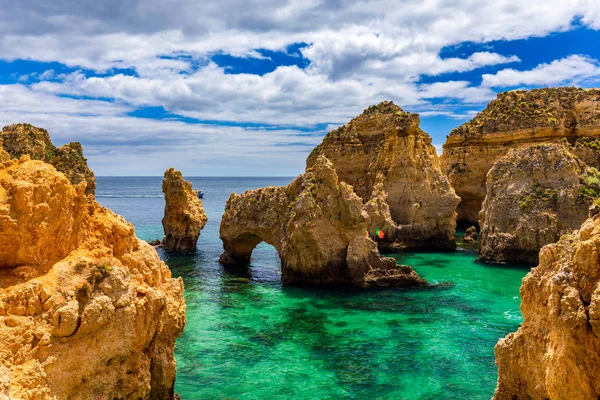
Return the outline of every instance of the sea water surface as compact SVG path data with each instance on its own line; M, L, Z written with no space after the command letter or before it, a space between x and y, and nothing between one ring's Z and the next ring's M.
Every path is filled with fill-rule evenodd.
M498 339L517 329L521 321L519 286L529 268L510 265L488 265L477 263L475 251L402 253L392 255L402 263L410 265L433 286L420 289L353 290L289 287L281 286L279 258L274 248L263 243L255 249L251 266L247 268L225 268L217 262L222 249L217 229L229 193L271 185L286 185L293 178L186 178L205 193L203 204L210 220L200 236L197 254L181 256L158 252L175 274L184 278L188 322L176 348L177 368L176 392L185 400L208 399L489 399L493 393L497 377L493 349ZM164 205L159 177L112 178L98 177L97 201L123 216L135 225L138 237L149 240L163 237L161 222Z

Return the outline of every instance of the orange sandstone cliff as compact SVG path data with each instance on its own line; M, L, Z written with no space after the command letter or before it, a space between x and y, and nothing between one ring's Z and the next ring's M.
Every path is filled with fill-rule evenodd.
M486 261L523 263L537 266L539 251L544 245L555 242L564 234L570 233L575 230L587 219L588 209L594 198L600 196L600 172L594 168L589 167L562 144L542 144L519 149L510 150L508 154L495 163L488 173L486 185L487 194L480 213L481 237L480 259Z
M68 144L57 148L52 144L48 132L44 129L38 128L28 124L16 124L5 126L0 133L0 148L3 148L10 158L19 158L23 155L29 155L31 159L44 161L50 163L59 171L63 173L74 184L78 184L83 181L86 183L85 194L94 194L96 187L96 180L94 175L87 165L87 161L83 155L83 150L81 144L77 142L72 142ZM0 149L0 163L3 157L2 152Z
M165 235L163 245L166 250L183 253L195 251L200 232L206 224L208 219L204 211L202 202L197 195L192 189L192 183L184 180L180 171L171 168L165 172L162 186L162 190L165 196L165 208L162 223Z
M220 261L225 264L238 264L249 263L252 251L263 240L277 249L281 260L282 280L284 284L351 285L362 287L385 286L414 286L426 283L409 266L397 266L394 259L380 256L376 243L368 237L368 215L364 209L362 201L349 184L340 181L332 164L328 159L320 155L305 172L285 187L270 187L250 190L240 195L233 193L228 200L220 227L220 235L225 249Z
M170 271L150 245L136 238L133 226L109 210L98 205L93 197L85 195L85 184L74 185L52 165L23 156L0 164L0 398L19 399L100 399L117 398L140 399L172 399L175 375L174 343L185 325L185 307L182 279L173 279Z
M495 400L530 399L562 399L579 400L600 398L600 215L596 215L584 222L580 229L572 234L563 236L557 243L544 246L540 252L540 264L524 277L521 289L521 305L524 321L518 331L499 341L495 348L496 360L499 372L498 385L494 396Z
M486 176L491 167L511 149L523 147L538 143L557 142L566 140L574 147L573 152L590 166L599 167L600 158L596 150L600 147L600 100L600 89L553 88L549 89L519 90L502 93L472 120L453 130L448 136L443 148L442 162L443 168L461 201L457 209L459 221L477 222L486 191Z
M419 114L405 112L392 102L383 102L369 108L345 125L328 133L321 144L314 149L307 160L307 167L313 166L319 156L325 156L331 161L340 180L350 185L365 204L369 215L369 231L372 236L377 228L385 232L385 238L379 242L380 247L426 247L455 248L456 206L460 201L440 167L440 163L430 136L419 127Z

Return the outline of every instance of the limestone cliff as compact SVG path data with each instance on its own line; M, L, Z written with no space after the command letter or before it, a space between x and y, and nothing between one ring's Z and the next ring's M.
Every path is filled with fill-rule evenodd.
M369 237L367 230L367 215L363 208L362 200L354 192L350 185L339 181L332 164L325 157L321 156L314 160L306 171L286 187L270 187L247 191L243 195L232 194L228 200L220 228L220 234L225 250L221 258L222 263L248 263L253 249L263 241L276 247L281 259L282 279L283 283L320 284L349 284L357 286L401 286L418 285L424 283L410 267L396 265L393 259L380 257L376 244Z
M456 223L455 208L460 201L441 170L435 148L431 145L431 137L419 128L419 115L405 112L392 102L384 102L366 110L347 124L327 134L322 143L314 149L307 161L307 167L312 167L320 155L324 155L332 162L340 180L350 185L365 204L369 204L370 225L369 230L372 235L377 227L385 232L385 238L380 242L381 246L414 247L436 246L442 248L455 248L454 238Z
M173 279L169 270L150 245L136 238L133 226L117 215L99 205L92 196L85 196L85 184L74 186L51 165L25 156L18 160L12 160L0 165L0 398L19 399L100 399L117 398L140 399L172 399L175 374L174 345L186 322L182 279Z
M486 187L487 193L481 213L481 243L480 258L485 261L513 262L537 265L539 250L545 245L557 241L562 235L576 230L587 217L588 209L594 198L600 195L600 173L594 168L587 167L582 161L567 150L563 145L535 145L522 149L512 150L492 167L488 173Z
M198 238L201 230L206 224L208 220L201 201L192 189L192 183L184 180L180 171L171 168L165 172L162 186L162 190L165 196L165 209L162 221L165 237L163 242L163 246L166 250L184 253L195 251Z
M495 348L496 360L499 372L498 385L494 396L495 400L524 399L568 399L573 400L598 399L600 395L600 214L585 221L578 232L562 237L558 243L545 246L540 253L540 264L525 277L521 289L521 305L524 321L518 331L499 341Z
M10 154L3 149L3 146L1 140L0 143L0 164L11 159Z
M54 165L57 170L65 174L72 184L78 184L84 180L86 183L86 194L95 194L96 182L93 172L89 168L86 160L83 155L83 150L81 144L77 142L72 142L68 144L57 148L52 143L49 135L46 130L27 124L13 124L15 125L5 126L0 133L0 144L11 158L19 158L23 155L29 155L32 159L44 161ZM2 156L0 153L0 161Z
M485 184L487 173L494 163L504 156L512 148L525 147L536 143L555 142L566 140L573 145L582 139L600 137L600 89L555 88L551 89L520 90L501 93L481 112L475 118L452 131L445 142L442 158L442 165L461 201L457 209L459 221L478 222L479 212L486 193ZM589 152L584 145L579 147L587 155L574 151L591 166L600 167L597 154ZM585 139L582 144L588 143Z

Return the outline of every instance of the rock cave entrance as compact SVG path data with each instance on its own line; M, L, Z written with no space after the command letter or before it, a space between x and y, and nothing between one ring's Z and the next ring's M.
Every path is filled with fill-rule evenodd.
M256 254L261 254L269 250L274 251L280 260L279 251L270 240L266 240L257 234L251 233L245 233L235 238L223 242L224 252L221 257L221 262L227 264L251 265L252 255L257 248Z
M266 282L281 282L283 270L280 256L277 248L257 235L248 233L240 237L224 246L225 251L221 257L221 262L227 265L233 265L247 268L248 277L255 281Z

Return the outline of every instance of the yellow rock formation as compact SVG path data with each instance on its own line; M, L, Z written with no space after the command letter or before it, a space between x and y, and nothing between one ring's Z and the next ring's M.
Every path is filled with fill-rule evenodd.
M172 399L175 374L174 344L185 323L185 307L182 279L173 279L169 270L151 246L135 237L134 228L121 217L98 205L93 196L86 197L84 184L74 186L50 164L23 157L19 160L12 160L0 165L0 398L19 399L107 399L118 398L141 399Z
M183 253L195 251L200 232L206 224L208 220L201 201L193 190L191 182L185 181L182 176L181 172L171 168L165 172L162 187L163 192L165 196L165 207L164 216L162 222L165 235L163 245L166 250Z
M220 262L227 264L248 263L253 249L263 240L277 248L281 260L283 283L316 284L334 284L362 286L412 286L426 283L408 266L397 266L394 259L381 257L374 241L370 239L367 231L368 215L363 209L362 201L354 192L351 186L339 181L332 164L321 155L306 171L286 187L270 187L247 191L243 195L233 194L228 200L220 228L220 234L225 249Z
M453 130L448 137L441 157L443 168L456 192L462 199L457 209L459 221L478 222L479 212L486 193L485 186L486 176L491 167L511 149L525 147L538 143L559 142L565 140L580 149L573 151L591 166L600 167L598 153L590 154L586 149L600 144L594 140L600 137L600 89L552 88L527 91L521 90L502 93L472 120Z
M499 371L498 385L494 396L495 400L530 399L559 399L580 400L597 399L600 395L600 214L589 219L573 234L564 236L558 243L545 246L540 253L540 264L525 277L521 288L522 310L524 321L518 331L499 341L495 348L496 360Z
M349 184L368 207L370 219L369 230L372 235L377 228L385 231L385 238L380 243L380 247L428 247L455 248L456 207L460 200L456 195L447 178L442 172L436 151L431 142L431 137L419 127L419 115L405 112L392 102L383 102L366 110L347 124L327 134L322 143L314 149L307 161L307 166L311 167L320 155L326 156L333 164L340 181Z

